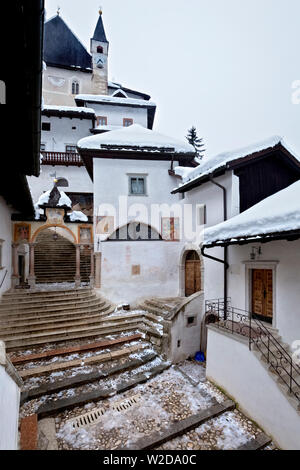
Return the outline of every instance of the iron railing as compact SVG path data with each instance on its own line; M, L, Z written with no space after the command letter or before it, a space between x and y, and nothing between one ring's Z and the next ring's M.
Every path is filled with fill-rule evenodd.
M53 165L76 166L83 166L84 164L79 154L74 152L75 153L61 152L56 152L42 151L41 153L43 157L42 162L43 165Z
M216 327L224 329L232 333L246 337L248 340L250 350L255 346L271 369L279 378L282 384L286 385L291 396L295 397L300 406L300 368L291 355L275 337L270 329L261 321L253 317L253 313L248 311L242 310L231 306L231 298L227 299L226 308L224 308L224 299L219 299L207 301L205 307L207 323L215 323Z

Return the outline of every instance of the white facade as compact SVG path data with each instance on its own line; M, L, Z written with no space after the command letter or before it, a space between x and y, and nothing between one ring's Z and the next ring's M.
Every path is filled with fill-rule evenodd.
M126 302L133 303L144 297L154 296L165 297L178 295L179 289L179 273L181 246L182 242L151 240L149 241L101 241L102 258L101 279L101 290L105 296L116 303ZM170 194L176 180L174 176L169 175L170 162L139 160L122 160L94 158L94 210L95 216L106 216L106 205L111 205L115 210L115 229L124 224L118 216L121 209L121 218L128 212L128 222L137 221L148 224L161 233L161 217L153 217L151 222L151 206L165 204L171 205L178 199ZM129 196L129 175L141 175L146 176L147 196ZM133 266L140 266L140 274L132 274ZM95 226L95 250L97 251L97 230Z
M0 432L0 450L17 450L18 446L18 429L19 413L20 391L20 385L21 381L12 365L7 361L4 343L0 340L0 415L1 419ZM4 422L6 426L2 426Z
M207 368L206 374L208 379L212 381L227 392L239 405L243 412L258 423L262 428L275 442L282 450L300 450L300 425L299 412L294 408L273 378L268 370L268 366L263 364L249 348L248 342L241 337L231 335L210 325L208 329Z
M107 126L114 126L123 127L123 119L132 119L133 124L139 124L147 128L148 126L148 114L147 109L139 107L121 106L112 106L108 104L91 103L87 102L87 106L93 108L97 117L107 117Z

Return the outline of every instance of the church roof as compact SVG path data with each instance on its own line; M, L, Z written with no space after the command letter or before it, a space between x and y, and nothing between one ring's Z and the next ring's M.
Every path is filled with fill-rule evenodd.
M94 33L94 34L92 39L101 42L108 43L106 36L102 19L102 12L101 14L100 12L99 17Z
M90 71L92 70L92 60L90 55L82 44L59 15L57 15L45 23L44 42L44 60L47 65L74 69L78 69Z

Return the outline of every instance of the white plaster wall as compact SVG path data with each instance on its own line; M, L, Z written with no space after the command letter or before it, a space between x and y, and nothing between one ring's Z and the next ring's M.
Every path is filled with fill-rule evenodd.
M193 296L193 300L184 307L184 308L172 322L170 338L171 342L168 357L173 363L178 363L190 357L194 357L195 355L200 349L201 328L204 311L203 304L203 293L198 293ZM187 325L188 317L195 317L195 323L192 325ZM177 344L179 340L181 344Z
M181 204L193 204L193 219L194 225L197 218L196 209L196 205L206 204L206 224L205 228L218 224L224 220L223 204L223 190L210 182L208 182L184 194L185 198L181 200ZM204 295L206 300L224 297L224 269L222 264L204 257L202 261L204 264ZM226 172L226 174L215 179L215 181L225 187L227 192L227 217L230 218L237 214L239 210L239 179L231 172ZM207 254L220 259L224 259L224 252L223 248L216 248L205 251Z
M300 419L299 415L256 356L250 351L247 343L236 340L233 336L229 336L218 331L212 326L208 326L208 335L207 364L206 374L208 379L214 382L223 389L238 402L241 408L247 415L258 423L266 433L272 437L283 450L300 450Z
M11 287L12 263L12 229L11 218L12 210L7 204L3 197L0 196L0 239L3 240L2 247L2 265L3 269L0 269L0 285L7 269L6 277L0 290L0 296Z
M104 159L94 158L94 203L95 213L97 216L97 208L103 203L115 205L118 209L119 196L127 196L129 205L138 204L143 204L150 209L151 204L178 203L178 198L170 194L177 183L178 179L168 174L168 170L170 167L170 162L154 161L138 160ZM129 190L128 179L128 174L140 174L147 175L147 196L128 196Z
M128 303L134 306L140 300L144 297L170 297L178 295L179 273L178 244L175 242L153 241L127 242L107 242L102 244L102 262L101 285L101 293L110 300L115 303ZM132 265L140 265L140 275L132 275Z
M42 116L42 122L51 123L51 131L42 131L41 136L41 143L45 143L46 147L46 151L55 152L65 152L65 146L69 144L77 145L77 143L80 139L91 135L90 130L93 126L91 119L86 119L63 117L62 118L51 116L52 117ZM75 131L72 127L76 127Z
M19 388L13 380L7 373L2 365L0 365L0 450L17 450L18 426L19 405L20 399L20 392Z
M147 118L148 114L148 110L146 108L136 107L137 108L122 106L112 106L107 104L103 104L91 102L87 102L86 106L95 110L96 116L107 116L107 125L116 126L123 126L123 118L128 118L133 119L133 124L139 124L147 128L148 122Z
M268 262L278 262L275 268L274 291L274 315L273 326L278 329L285 342L292 344L293 341L300 340L300 315L299 311L300 299L300 240L292 242L282 241L271 242L261 245L255 243L242 246L235 246L229 247L229 261L230 267L228 273L228 295L232 298L232 306L243 309L252 308L249 304L249 298L250 284L247 279L245 261L250 266L256 268L268 266ZM261 246L262 254L253 262L250 261L250 254L253 247L257 247ZM206 250L209 254L214 250Z
M78 79L80 88L79 90L80 94L88 94L92 93L92 73L88 73L75 70L68 70L55 67L47 66L47 70L43 72L43 96L45 104L59 105L72 106L76 106L73 94L72 96L72 79ZM56 79L62 79L63 83L59 86L55 86L51 77L55 77Z

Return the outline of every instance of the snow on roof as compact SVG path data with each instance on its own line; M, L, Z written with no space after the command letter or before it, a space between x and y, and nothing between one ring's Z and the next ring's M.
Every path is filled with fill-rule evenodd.
M204 158L200 165L187 174L183 180L181 186L198 178L211 174L216 170L225 166L230 162L270 148L274 147L280 143L296 158L300 160L297 156L296 153L289 148L284 141L282 137L278 136L273 136L273 137L252 145L236 150L222 153L212 157Z
M255 236L259 242L259 236L277 232L285 232L300 229L300 181L297 182L260 202L242 213L226 221L204 230L204 244L207 245L220 241L233 239L243 237L247 237Z
M71 112L85 113L92 114L90 113L95 114L95 113L94 109L85 107L80 107L72 106L74 107L69 106L51 105L44 105L43 110L44 111L52 111Z
M75 101L79 100L89 102L95 102L104 104L107 103L111 103L123 105L130 105L148 107L156 107L156 104L154 102L143 100L145 99L125 98L115 97L108 95L94 95L90 94L84 95L85 94L75 95Z
M78 221L87 222L88 220L88 218L83 212L79 211L73 211L70 215L69 213L70 220L73 222Z
M128 127L123 127L118 130L114 130L107 133L98 134L94 136L81 139L77 145L79 149L107 150L106 145L120 147L124 146L124 150L132 150L137 151L136 147L140 147L142 151L142 147L155 148L148 151L160 152L163 149L167 149L171 152L180 153L194 153L194 148L189 144L173 138L171 137L167 137L161 134L145 128L137 123Z
M62 191L60 191L58 190L60 194L60 198L57 204L58 207L63 206L72 207L72 203L69 197ZM52 189L42 194L39 198L37 204L37 206L41 206L45 204L48 204L50 196L50 194L53 188Z
M179 167L175 167L174 170L175 174L182 177L182 178L186 178L193 169L194 168L186 167L177 166Z

